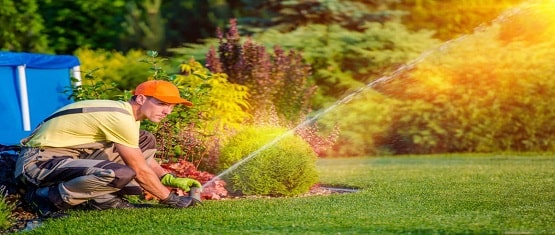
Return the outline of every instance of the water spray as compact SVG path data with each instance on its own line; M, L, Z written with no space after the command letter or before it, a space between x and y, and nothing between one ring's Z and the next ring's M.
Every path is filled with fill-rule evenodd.
M413 68L433 53L439 51L444 51L449 48L451 44L465 39L468 35L463 35L461 36L444 42L436 48L431 49L422 53L416 58L406 64L401 66L389 74L378 78L362 87L352 92L343 98L337 101L327 108L318 111L310 118L264 145L244 158L237 162L227 169L223 171L201 186L204 187L213 183L217 180L221 178L256 156L261 152L269 148L286 137L295 133L299 129L312 123L324 115L330 112L339 106L347 103L360 94L368 89L372 88L377 85L383 84L388 82L405 72ZM524 3L519 6L505 11L492 21L490 23L498 23L502 22L511 16L518 14L525 8L530 7L530 3ZM486 24L481 24L474 29L474 32L484 31Z

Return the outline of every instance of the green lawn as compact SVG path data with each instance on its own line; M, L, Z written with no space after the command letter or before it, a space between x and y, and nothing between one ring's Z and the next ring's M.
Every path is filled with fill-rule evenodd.
M555 156L474 155L380 157L374 158L320 159L318 164L323 184L361 189L355 193L295 198L249 199L214 201L205 201L204 206L180 210L176 209L160 208L82 212L75 210L69 218L48 221L30 233L35 234L555 234Z

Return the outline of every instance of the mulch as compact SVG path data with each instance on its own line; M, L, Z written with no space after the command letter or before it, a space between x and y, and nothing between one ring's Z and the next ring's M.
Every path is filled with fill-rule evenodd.
M13 209L10 217L14 224L9 228L0 232L0 234L16 233L22 231L26 228L28 222L31 223L39 218L37 214L28 211L22 203L18 194L10 194L5 197L6 203L17 206Z

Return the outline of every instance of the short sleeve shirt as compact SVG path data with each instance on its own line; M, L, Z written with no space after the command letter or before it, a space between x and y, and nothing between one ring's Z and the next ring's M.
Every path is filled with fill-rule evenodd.
M59 111L76 108L93 107L113 107L123 109L129 112L105 111L78 113L62 115L45 122L30 140L26 144L26 146L35 147L66 147L99 142L108 143L112 142L135 148L138 148L140 122L136 121L131 106L128 102L107 100L87 100L85 101L79 101L65 106L58 110Z

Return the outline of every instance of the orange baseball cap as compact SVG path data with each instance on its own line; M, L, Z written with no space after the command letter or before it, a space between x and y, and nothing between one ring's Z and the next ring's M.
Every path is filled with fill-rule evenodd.
M149 80L138 85L134 91L134 95L141 95L150 96L155 98L166 103L173 104L182 104L188 106L194 105L189 101L180 97L179 89L172 83L167 81L159 80Z

